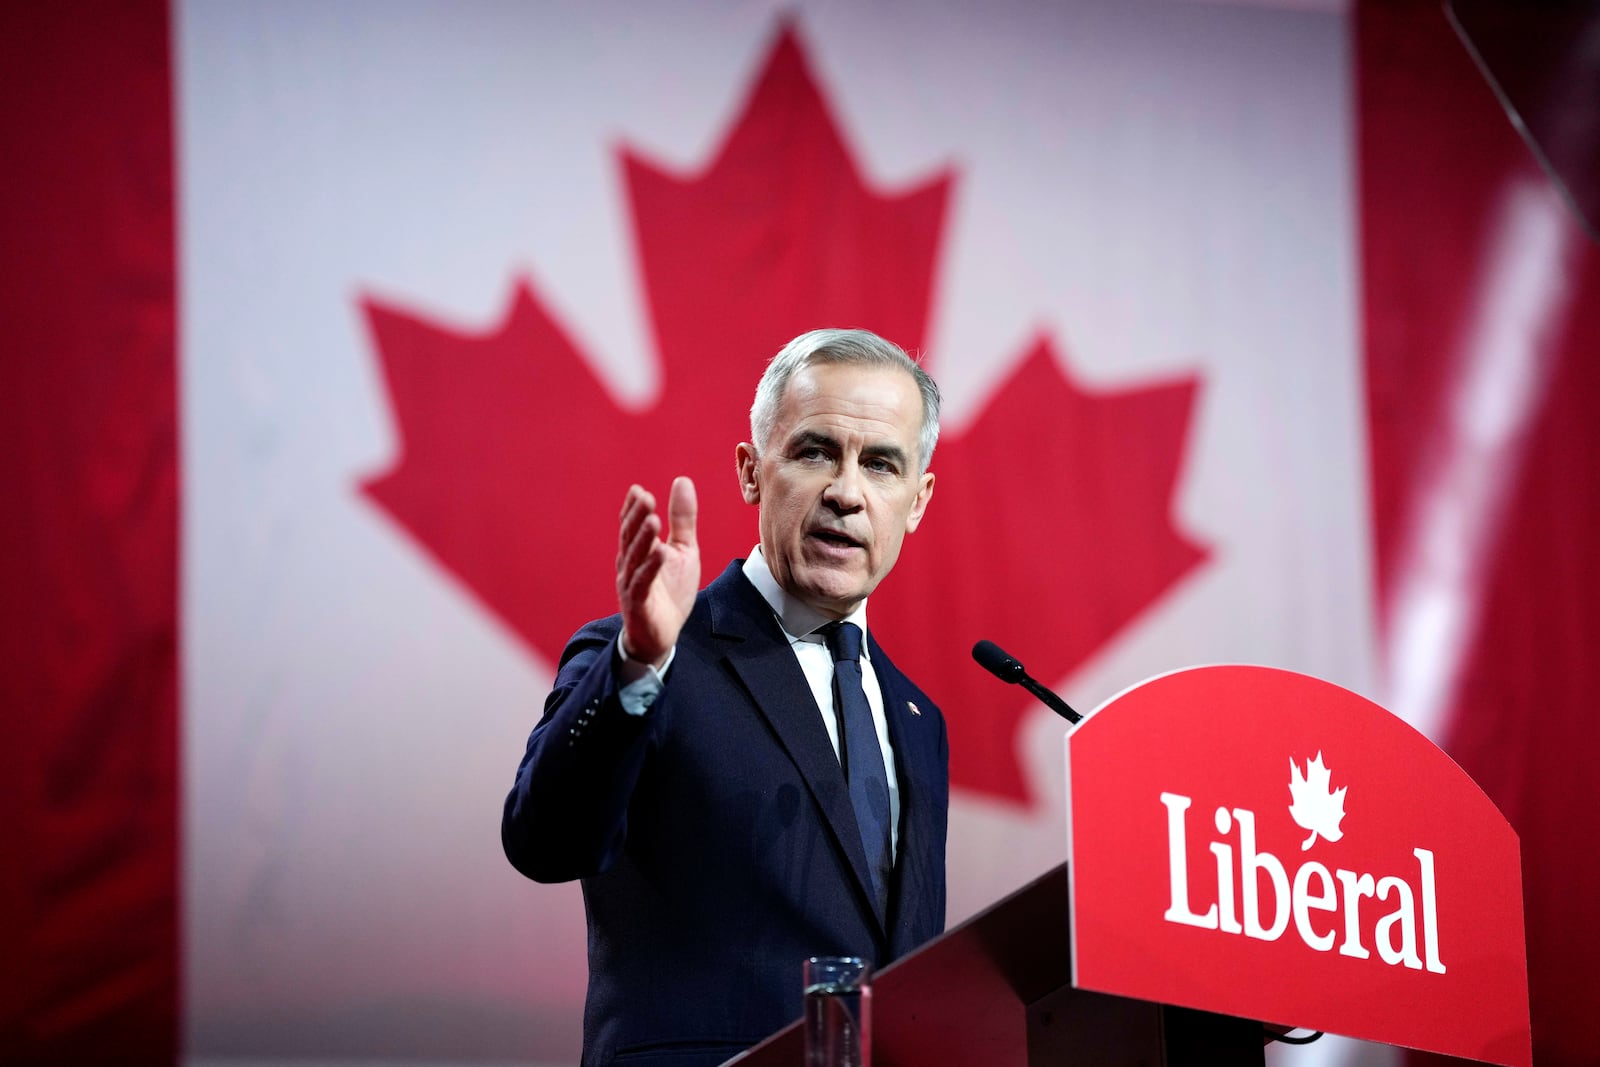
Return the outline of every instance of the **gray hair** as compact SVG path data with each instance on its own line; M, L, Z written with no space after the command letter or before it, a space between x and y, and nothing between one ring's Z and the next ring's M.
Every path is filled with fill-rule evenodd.
M924 369L900 347L864 329L818 329L798 336L785 345L770 361L758 384L750 412L752 441L759 453L766 449L775 425L781 401L789 382L800 369L816 364L854 364L897 367L906 371L915 380L922 403L922 418L918 440L920 473L927 472L939 434L940 396L937 385Z

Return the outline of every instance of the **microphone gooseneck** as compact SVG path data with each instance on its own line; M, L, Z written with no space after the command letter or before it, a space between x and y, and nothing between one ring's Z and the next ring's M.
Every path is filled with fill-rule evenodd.
M1022 664L989 640L980 640L973 646L972 655L975 661L986 670L1008 684L1020 684L1053 711L1071 723L1077 724L1083 717L1054 693L1041 685L1028 675Z

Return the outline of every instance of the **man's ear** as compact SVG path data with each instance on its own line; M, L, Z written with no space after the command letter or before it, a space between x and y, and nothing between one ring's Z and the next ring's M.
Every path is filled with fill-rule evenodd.
M914 532L918 527L933 493L934 483L934 473L926 472L921 476L918 493L906 520L906 532Z
M747 504L758 505L761 497L758 476L758 457L755 447L747 442L742 442L736 448L736 468L742 497Z

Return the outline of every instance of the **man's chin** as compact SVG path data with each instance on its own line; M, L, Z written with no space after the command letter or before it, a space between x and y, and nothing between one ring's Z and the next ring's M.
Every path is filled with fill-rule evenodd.
M814 565L798 576L797 588L793 592L809 605L835 616L847 615L869 595L873 584L857 573L847 573L841 568L818 567Z

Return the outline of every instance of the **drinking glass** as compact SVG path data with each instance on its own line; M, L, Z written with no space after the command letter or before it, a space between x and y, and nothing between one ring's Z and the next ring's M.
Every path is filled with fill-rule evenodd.
M806 1067L871 1067L871 965L859 957L813 957L805 960L803 970Z

